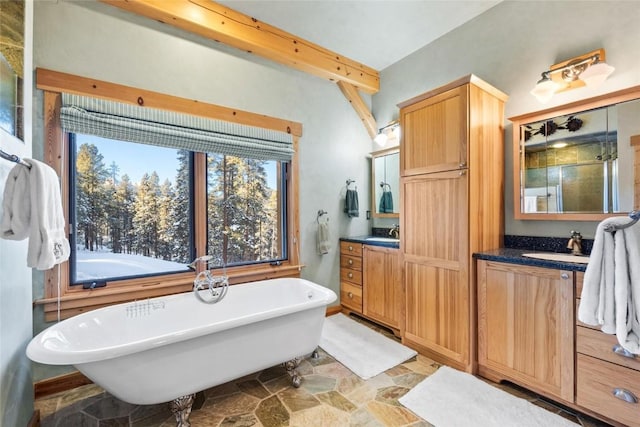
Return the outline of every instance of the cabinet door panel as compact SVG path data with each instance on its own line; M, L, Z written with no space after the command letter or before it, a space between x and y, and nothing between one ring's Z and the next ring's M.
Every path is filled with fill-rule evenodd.
M417 174L437 172L457 169L467 162L467 98L468 86L461 86L402 109L401 114L403 137L401 156L401 176Z
M457 269L449 269L436 264L413 262L409 261L404 263L405 271L406 293L407 307L405 337L416 343L462 363L466 363L467 359L469 331L469 312L468 289L465 274Z
M363 259L364 265L364 273L363 306L364 314L389 326L399 330L402 311L403 295L400 279L400 264L398 250L371 246L365 246Z
M573 400L574 369L573 364L573 273L557 270L508 264L478 261L478 363L521 384L569 401Z

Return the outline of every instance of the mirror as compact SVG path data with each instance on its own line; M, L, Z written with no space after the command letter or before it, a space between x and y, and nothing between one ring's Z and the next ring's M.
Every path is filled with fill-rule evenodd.
M372 177L371 181L372 193L372 217L399 217L399 147L392 148L372 153Z
M24 59L24 11L25 5L23 0L0 1L0 40L0 129L23 140L23 117L22 94Z
M634 163L635 151L632 143L640 133L640 86L631 89L530 115L510 119L514 124L514 210L516 219L577 220L600 220L612 215L628 212L634 209Z

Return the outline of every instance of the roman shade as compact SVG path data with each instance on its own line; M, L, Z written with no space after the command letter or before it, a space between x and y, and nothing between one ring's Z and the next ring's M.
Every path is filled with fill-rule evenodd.
M283 132L180 113L144 107L77 95L62 93L61 126L67 132L92 135L117 140L141 143L191 151L216 153L240 157L267 160L290 161L294 153L292 135Z

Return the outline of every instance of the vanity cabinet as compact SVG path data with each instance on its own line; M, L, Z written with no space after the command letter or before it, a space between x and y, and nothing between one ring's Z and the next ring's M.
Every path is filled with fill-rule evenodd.
M394 248L382 247L342 241L341 246L340 264L341 288L341 303L345 311L353 312L386 326L393 330L396 335L400 336L403 328L403 315L404 293L401 284L401 274L399 256L399 250Z
M478 374L494 381L508 380L546 396L570 403L574 402L574 273L569 271L479 260L477 264L478 288Z
M475 289L472 253L500 247L503 232L504 150L503 109L508 96L472 75L399 104L402 141L400 146L401 204L400 226L401 238L401 259L406 290L406 319L403 343L439 362L467 371L474 371L475 347Z
M637 356L627 353L618 343L616 336L605 334L598 329L583 324L578 322L576 328L576 403L580 406L619 423L629 426L640 426L640 375L640 360ZM580 297L584 273L577 273L576 296Z
M363 315L390 327L396 331L402 330L404 295L401 283L401 275L399 255L399 249L364 245L363 252Z

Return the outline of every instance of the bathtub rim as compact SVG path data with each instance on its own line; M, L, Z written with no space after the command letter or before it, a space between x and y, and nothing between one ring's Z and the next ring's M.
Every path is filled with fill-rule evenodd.
M302 278L275 278L240 284L233 286L259 286L265 282L275 282L295 280L320 293L315 299L273 309L231 318L211 324L194 325L192 328L155 335L146 339L105 347L94 348L86 350L52 349L46 347L47 337L63 324L81 321L85 317L95 316L96 312L103 310L115 310L133 303L129 302L117 304L77 315L50 326L31 339L26 349L26 354L29 359L38 363L52 365L75 365L116 358L159 347L242 326L276 317L329 305L337 299L337 295L333 290ZM190 292L150 298L149 302L190 297L197 301L194 296L189 296Z

